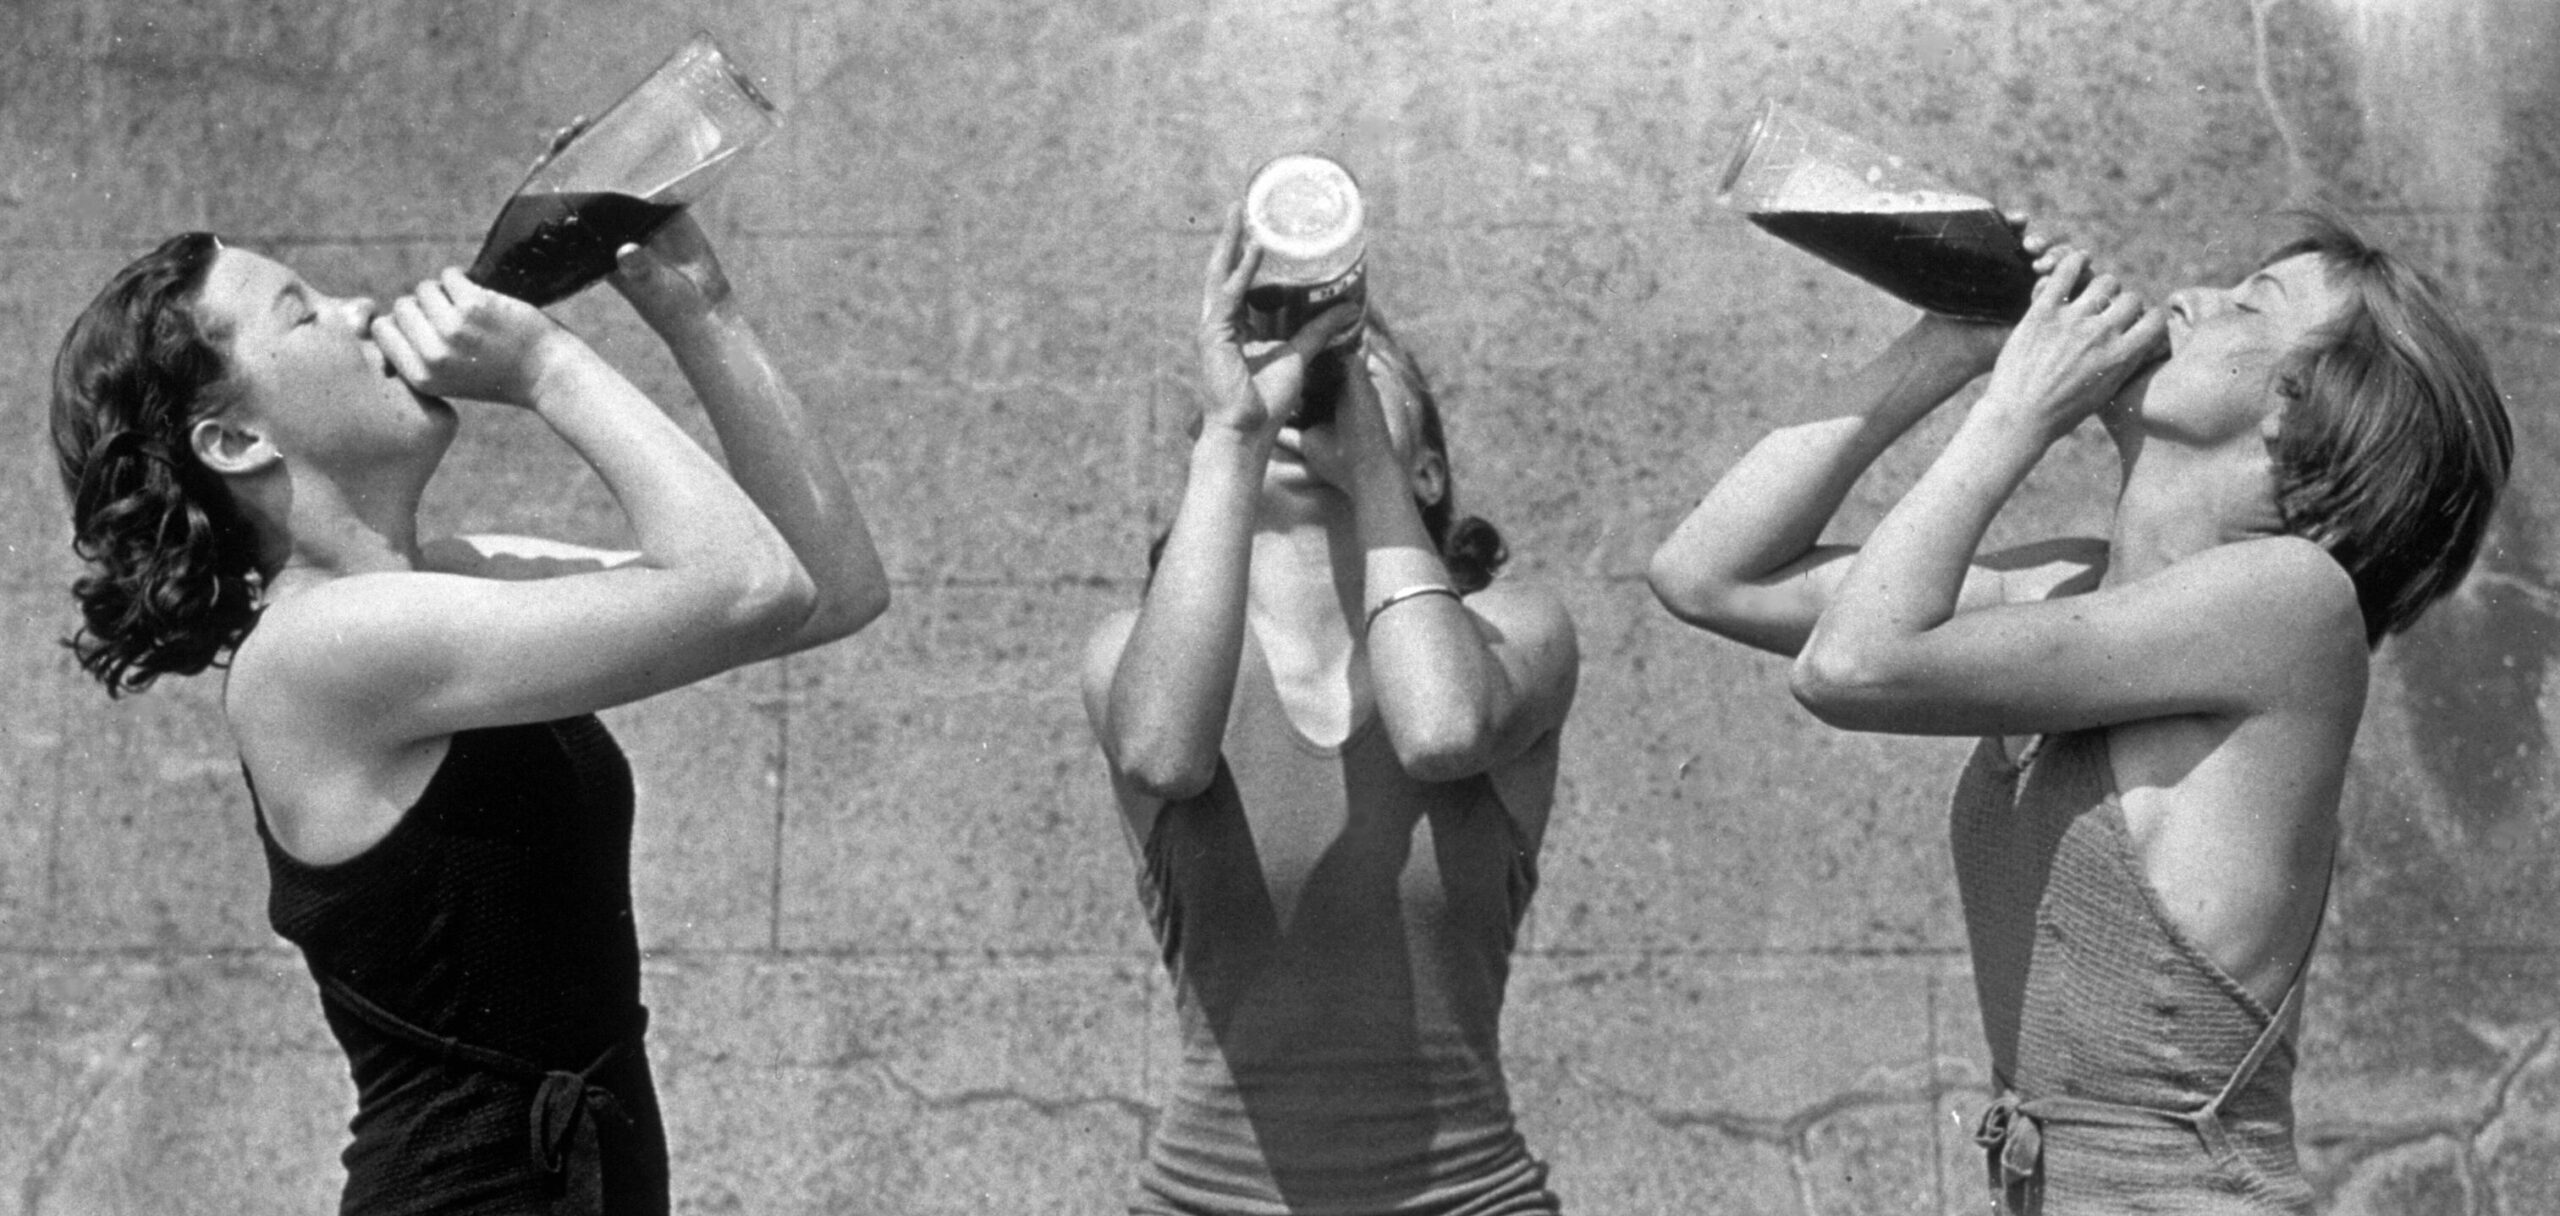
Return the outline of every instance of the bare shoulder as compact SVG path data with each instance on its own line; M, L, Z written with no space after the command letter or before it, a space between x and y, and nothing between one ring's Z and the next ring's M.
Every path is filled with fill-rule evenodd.
M1561 720L1576 696L1580 659L1576 625L1561 599L1551 591L1532 583L1497 583L1464 598L1484 640L1538 708L1531 720L1551 725Z
M2361 634L2361 620L2356 590L2346 570L2322 546L2295 536L2269 536L2223 544L2185 558L2172 567L2172 572L2212 587L2217 597L2249 610L2280 608L2294 614L2289 624L2294 628L2320 621L2353 627Z
M443 538L421 546L421 570L502 581L525 581L615 569L639 561L642 555L634 551L611 550L528 536L501 534L479 534Z
M334 580L270 605L234 655L224 689L224 714L242 761L253 777L264 821L286 852L308 863L325 864L355 855L391 829L441 760L447 739L404 730L403 698L415 695L397 644L385 644L384 634L395 631L420 582L442 577L416 574L377 574Z
M380 720L382 710L407 687L402 677L400 636L447 575L401 572L337 578L269 605L234 654L224 699L236 729L264 725L280 727L298 719L344 722Z
M1463 602L1481 621L1495 630L1499 639L1530 644L1574 644L1575 625L1563 601L1549 589L1531 582L1499 581L1464 597Z
M2199 618L2216 627L2250 635L2266 646L2310 651L2366 653L2364 623L2356 588L2344 568L2317 543L2294 536L2271 536L2224 544L2183 559L2166 572L2175 582L2171 592L2193 603Z

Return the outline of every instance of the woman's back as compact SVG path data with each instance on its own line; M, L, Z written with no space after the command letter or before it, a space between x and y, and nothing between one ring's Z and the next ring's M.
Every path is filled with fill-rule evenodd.
M320 867L295 860L258 819L271 877L270 918L279 934L301 947L359 1093L344 1207L369 1212L515 1211L581 1182L579 1169L559 1176L528 1150L528 1126L539 1122L546 1073L585 1073L594 1090L573 1086L558 1098L579 1104L600 1131L604 1168L582 1177L608 1187L604 1212L664 1212L667 1165L654 1091L639 1042L645 1023L627 866L634 811L630 771L612 738L592 716L459 733L424 793L390 833L354 858ZM564 1158L572 1152L572 1127L548 1147Z

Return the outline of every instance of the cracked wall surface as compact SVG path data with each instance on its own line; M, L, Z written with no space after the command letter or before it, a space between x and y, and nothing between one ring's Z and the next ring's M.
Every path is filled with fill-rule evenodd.
M2519 1216L2560 1211L2560 814L2552 807L2560 571L2550 543L2560 246L2560 10L2536 0L1327 0L1087 0L1081 4L442 0L315 7L229 0L13 0L0 13L0 413L19 455L0 469L0 983L0 1204L27 1215L327 1211L352 1092L298 959L265 928L265 879L209 681L109 704L54 643L72 624L64 507L41 453L48 364L64 325L110 271L170 231L201 226L284 256L326 289L386 295L469 253L539 142L702 26L763 77L789 124L704 213L757 319L865 493L899 603L864 636L611 713L642 789L636 867L653 1040L684 1213L1115 1211L1175 1052L1172 1012L1072 683L1082 635L1137 592L1144 546L1171 510L1192 399L1185 341L1207 225L1261 157L1316 146L1351 162L1374 198L1373 294L1441 384L1464 504L1504 526L1516 574L1558 588L1579 621L1586 666L1538 896L1511 989L1505 1048L1523 1126L1572 1211L1829 1215L1981 1211L1980 1162L1966 1134L1988 1084L1944 841L1943 802L1964 744L1838 735L1793 709L1781 666L1682 629L1644 591L1644 557L1747 442L1822 407L1807 388L1881 343L1908 314L1714 207L1711 175L1759 97L1790 99L2101 247L2126 274L2159 289L2244 271L2284 206L2320 198L2436 270L2483 334L2519 423L2515 490L2470 585L2379 657L2298 1071L2304 1165L2333 1216ZM592 476L530 420L475 410L427 503L431 525L614 541L620 524ZM1997 525L2002 536L2099 526L2111 457L2086 434L2062 443ZM581 297L556 311L656 395L682 399L669 361L614 304ZM1890 456L1848 510L1872 522L1945 434L1942 422Z

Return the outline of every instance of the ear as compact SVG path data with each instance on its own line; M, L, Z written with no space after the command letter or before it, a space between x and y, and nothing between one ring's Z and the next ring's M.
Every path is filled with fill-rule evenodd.
M206 418L193 423L189 431L190 448L199 461L217 474L228 476L248 475L264 471L280 462L281 454L265 436L253 427L225 418Z
M1426 505L1437 505L1447 496L1449 483L1447 464L1442 455L1426 446L1419 446L1410 468L1410 481L1413 494L1417 501Z

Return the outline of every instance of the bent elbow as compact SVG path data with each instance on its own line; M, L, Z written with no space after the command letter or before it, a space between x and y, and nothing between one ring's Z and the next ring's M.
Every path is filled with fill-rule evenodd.
M1704 627L1713 617L1712 608L1715 600L1707 580L1699 578L1677 561L1667 547L1654 554L1648 565L1646 580L1657 601L1675 617L1689 624Z
M803 631L812 645L836 641L852 636L882 616L891 604L891 593L885 581L874 581L825 598L817 607Z
M760 561L739 572L731 586L729 618L742 631L763 638L789 633L806 623L819 605L815 583L796 560Z
M1491 767L1491 732L1475 722L1454 721L1431 728L1394 732L1393 744L1399 764L1411 778L1428 783L1445 783L1480 774Z
M1889 698L1891 683L1889 675L1871 662L1836 645L1828 646L1817 644L1807 646L1790 668L1789 689L1797 703L1818 720L1837 729L1857 731L1878 730L1879 712Z
M1700 572L1669 556L1667 550L1656 552L1645 577L1656 599L1674 618L1690 626L1762 648L1774 648L1760 634L1744 593L1747 585L1728 578Z
M1159 802L1177 802L1195 797L1206 791L1214 781L1216 770L1215 759L1204 765L1189 757L1132 755L1119 767L1122 780L1135 791Z

